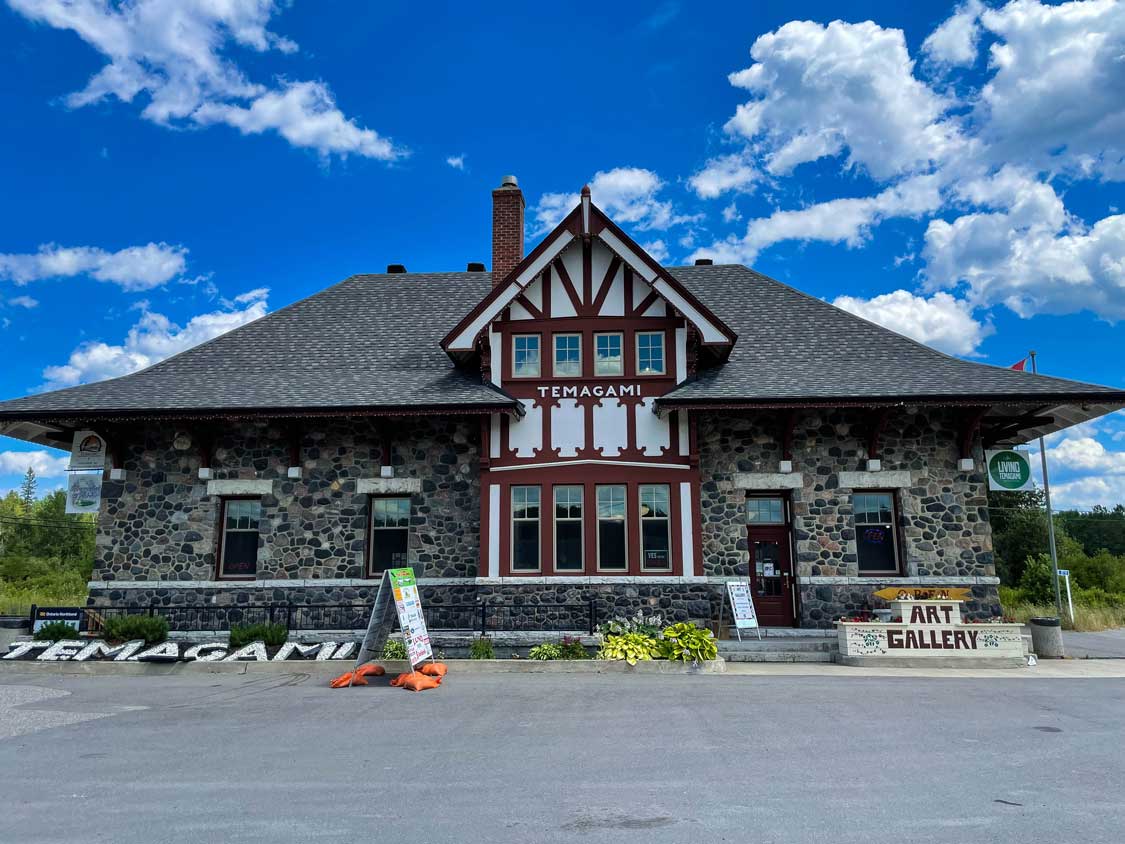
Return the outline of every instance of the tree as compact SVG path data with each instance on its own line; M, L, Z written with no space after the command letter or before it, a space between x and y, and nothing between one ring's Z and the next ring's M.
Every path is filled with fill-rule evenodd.
M1045 500L1041 489L1025 492L988 492L988 499L997 574L1006 585L1015 585L1020 583L1026 560L1038 554L1049 554L1049 544L1045 511Z
M33 467L29 465L20 486L20 498L23 504L25 514L30 515L36 499L37 483L37 477Z

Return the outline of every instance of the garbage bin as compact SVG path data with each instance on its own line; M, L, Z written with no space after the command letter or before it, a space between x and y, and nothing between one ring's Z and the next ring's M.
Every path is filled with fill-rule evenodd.
M27 616L0 616L0 655L7 653L10 648L11 644L29 631L29 621Z
M1056 617L1034 617L1029 620L1033 650L1039 658L1061 658L1065 657L1060 619Z

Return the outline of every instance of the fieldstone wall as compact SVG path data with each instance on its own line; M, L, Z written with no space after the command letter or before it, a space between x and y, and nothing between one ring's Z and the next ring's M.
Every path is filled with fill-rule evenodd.
M904 409L891 413L881 438L882 472L909 472L910 486L897 490L898 526L904 576L964 578L995 575L981 444L974 445L974 471L958 470L957 424L952 410ZM865 470L867 422L860 411L807 411L798 417L792 445L793 471L802 481L794 488L780 491L791 500L796 577L811 582L801 587L801 622L807 626L821 626L849 611L869 609L872 587L864 583L814 585L817 578L859 578L851 489L842 483L842 473ZM738 473L777 473L781 459L780 422L776 413L746 416L701 415L698 422L704 574L717 576L748 575L749 561L744 508L748 490L735 484ZM982 587L980 615L999 614L995 587Z
M274 424L249 422L224 430L214 442L212 468L214 480L270 480L270 493L263 496L257 577L263 579L363 578L367 550L368 496L357 492L358 479L379 477L381 444L371 423L361 421L325 421L304 436L301 452L302 479L288 479L288 442L285 431ZM198 444L190 430L149 429L129 443L124 459L125 482L105 480L98 532L94 580L215 580L221 497L208 494L207 482L198 478L200 463ZM476 576L479 546L479 430L467 423L418 417L392 433L392 462L396 479L419 479L422 491L412 496L412 523L408 551L410 565L421 565L426 576L457 577Z

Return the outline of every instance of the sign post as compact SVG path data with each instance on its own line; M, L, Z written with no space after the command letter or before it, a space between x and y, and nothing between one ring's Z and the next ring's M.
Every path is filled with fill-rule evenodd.
M1069 614L1072 626L1074 625L1074 614L1070 581L1070 573L1069 569L1058 569L1058 576L1065 579L1065 587Z
M742 642L741 629L755 629L759 640L761 640L761 634L749 583L744 581L727 581L727 587L735 622L736 633L740 642Z

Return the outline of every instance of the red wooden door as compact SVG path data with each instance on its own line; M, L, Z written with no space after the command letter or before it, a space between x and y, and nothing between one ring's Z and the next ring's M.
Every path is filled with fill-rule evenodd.
M750 572L751 590L760 626L792 626L794 622L793 589L793 574L790 554L788 528L783 526L753 526L748 528L748 541L750 553Z

